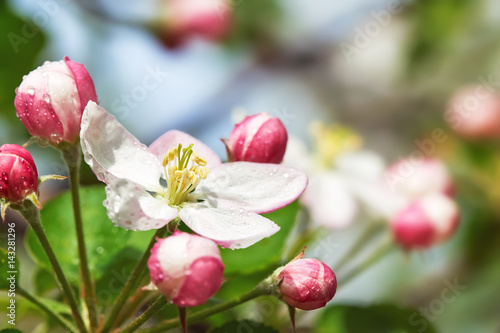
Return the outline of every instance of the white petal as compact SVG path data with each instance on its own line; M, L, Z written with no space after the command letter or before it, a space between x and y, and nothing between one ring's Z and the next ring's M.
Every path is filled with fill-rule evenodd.
M221 161L217 154L202 142L186 133L176 130L171 130L162 135L149 146L150 151L157 156L158 160L162 161L164 156L168 150L177 146L180 142L185 147L193 143L193 149L198 155L206 160L208 169L221 164Z
M354 177L374 180L380 178L385 170L386 166L385 161L378 154L368 151L357 151L353 152L347 152L340 155L336 161L336 167L341 172Z
M293 135L289 135L287 144L287 148L284 156L282 164L289 166L295 167L308 172L314 169L314 164L312 158L311 158L306 144L299 138Z
M310 209L311 216L315 222L328 228L343 228L349 226L353 221L356 216L358 209L355 199L348 190L344 181L339 174L332 172L318 174L310 179L309 185L302 198L302 203Z
M195 192L196 194L201 193L200 197L208 198L209 200L224 201L229 201L236 205L260 214L277 210L289 204L297 199L303 192L307 185L307 177L303 172L297 169L281 165L245 162L224 163L218 167L213 169L206 179L202 181Z
M232 249L241 248L245 248L257 242L262 239L270 236L279 231L280 227L268 219L239 207L230 205L226 202L214 202L207 201L196 203L185 203L182 208L179 214L182 221L194 231L201 236L211 239L216 243L223 247L228 247Z
M178 216L178 211L162 201L154 198L147 192L133 183L124 179L119 179L110 183L106 188L107 198L103 205L107 208L108 216L115 225L125 229L136 230L145 230L158 229L164 226L173 219Z
M378 218L391 219L402 209L408 204L408 198L392 190L383 182L382 178L373 181L361 179L351 178L349 181L349 189L369 211L369 213Z
M94 102L90 101L87 105L82 116L81 131L81 144L85 159L99 179L105 183L109 183L118 178L124 178L139 184L149 190L157 192L163 190L159 183L162 172L161 166L155 155L152 154L146 146L142 144L132 135L109 113Z

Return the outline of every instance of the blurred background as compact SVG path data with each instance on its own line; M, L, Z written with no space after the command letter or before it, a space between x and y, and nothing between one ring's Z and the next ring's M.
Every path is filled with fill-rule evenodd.
M496 0L393 0L353 0L348 2L317 0L238 0L222 5L213 0L221 21L230 20L229 26L212 34L188 33L176 35L164 1L58 0L0 0L0 144L11 143L24 144L30 137L16 115L13 102L16 88L27 74L47 60L56 61L66 56L85 65L94 81L101 106L116 116L122 124L142 142L149 144L169 129L183 130L205 142L223 158L226 150L220 139L228 136L240 115L266 112L282 120L290 133L312 145L309 123L315 121L348 126L361 135L365 149L377 152L388 164L423 148L417 143L430 138L435 130L442 130L447 138L434 145L430 156L442 159L450 167L461 212L460 228L448 243L420 253L393 253L366 274L340 289L331 304L367 304L389 303L416 309L435 305L450 282L464 286L454 300L432 310L430 320L438 332L500 332L500 170L500 125L483 135L467 135L447 119L450 101L464 86L480 86L497 100L500 95L500 1ZM327 250L314 252L335 270L334 262L351 243L358 231L355 226L334 231L327 238ZM66 173L55 149L30 147L40 174ZM500 123L500 103L486 123ZM93 176L87 169L84 181L93 183ZM426 332L426 328L415 324L415 332ZM463 121L472 122L476 115L471 113ZM48 185L46 194L57 190L54 185ZM32 283L29 274L23 274L27 284ZM382 327L373 332L387 332Z

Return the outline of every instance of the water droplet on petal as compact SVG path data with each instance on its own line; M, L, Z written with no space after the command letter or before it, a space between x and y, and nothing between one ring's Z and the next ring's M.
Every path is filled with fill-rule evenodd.
M35 88L31 86L27 88L27 91L29 95L33 96L35 93Z

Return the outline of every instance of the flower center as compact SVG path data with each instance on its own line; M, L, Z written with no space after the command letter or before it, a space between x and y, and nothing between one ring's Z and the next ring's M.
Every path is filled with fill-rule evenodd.
M362 145L362 138L350 128L338 125L327 126L322 123L314 123L311 127L311 132L314 139L316 150L316 156L320 165L326 168L330 168L335 165L335 161L342 153L354 151L360 149Z
M165 197L168 201L170 205L178 205L185 201L188 194L194 190L201 180L206 178L210 171L206 166L207 162L195 152L192 150L193 144L192 144L185 148L182 148L182 144L181 144L169 150L165 155L162 162L167 183L167 191Z

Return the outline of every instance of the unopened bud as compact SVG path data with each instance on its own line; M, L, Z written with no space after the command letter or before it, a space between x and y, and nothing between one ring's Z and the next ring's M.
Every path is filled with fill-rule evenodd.
M97 98L93 81L83 65L72 61L67 56L63 60L55 62L46 62L41 66L29 73L23 80L16 92L14 104L19 118L31 135L36 136L49 143L56 144L63 142L74 143L79 134L82 114L85 107L90 100L97 102Z
M334 272L324 263L316 259L296 259L285 266L277 275L275 279L279 287L278 296L292 307L304 310L313 310L323 307L332 299L336 292L337 282Z
M392 231L395 239L403 248L410 249L424 249L445 241L451 237L457 228L459 219L459 211L455 202L447 196L437 193L433 193L411 203L398 213L391 222Z
M198 36L205 39L216 41L223 39L228 33L231 27L233 12L232 14L231 0L164 0L165 5L162 30L160 34L167 47L176 47L181 45L194 36Z
M384 174L390 188L399 194L411 199L415 199L435 192L448 195L452 195L453 191L453 183L449 172L446 166L441 160L434 158L426 158L417 163L413 163L408 159L403 159L391 165Z
M224 266L221 259L219 249L214 242L205 238L187 233L177 231L171 236L157 241L152 250L148 263L149 270L152 282L169 300L180 307L193 307L205 303L211 296L217 292L222 283Z
M500 96L496 93L487 85L477 85L475 86L465 87L459 90L451 99L447 110L444 117L451 127L461 136L472 139L491 138L500 138Z
M17 203L22 201L29 195L37 192L38 186L38 175L36 167L32 157L28 151L22 147L14 144L5 144L0 147L0 199L4 199L9 202Z
M245 161L263 163L280 163L283 159L286 149L288 136L286 129L283 124L278 118L269 116L267 113L261 113L244 118L242 122L236 124L228 139L223 141L226 146L229 161L233 162L238 161Z

